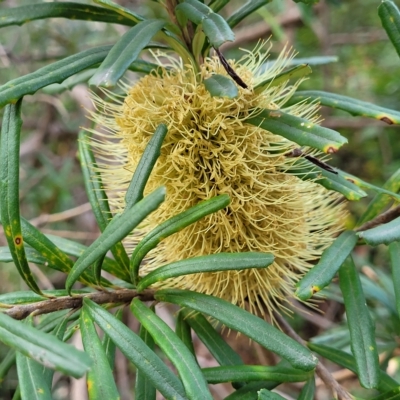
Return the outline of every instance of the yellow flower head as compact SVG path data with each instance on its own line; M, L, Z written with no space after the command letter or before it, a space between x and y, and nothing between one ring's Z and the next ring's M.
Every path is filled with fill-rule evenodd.
M97 111L94 115L95 122L106 128L92 140L103 182L110 196L110 203L116 212L123 211L125 192L147 143L159 124L164 123L169 127L159 158L146 187L147 194L162 185L166 186L167 197L164 203L128 241L130 247L158 224L203 200L222 194L228 194L232 201L227 208L211 215L167 238L154 250L141 268L141 275L170 262L192 257L223 252L254 251L272 253L276 259L269 268L188 275L166 281L163 286L183 288L217 296L252 311L271 312L293 292L293 285L313 264L341 228L345 213L338 194L309 181L304 181L287 172L295 160L286 155L299 146L278 135L247 123L243 121L261 109L284 109L285 112L317 122L316 105L304 103L285 108L285 104L300 83L290 86L286 82L257 93L252 89L259 83L275 76L287 66L293 54L285 50L274 64L263 70L267 56L259 45L254 52L250 52L238 62L229 62L235 71L247 85L248 89L240 88L237 98L212 97L202 82L214 74L227 75L218 57L206 58L198 74L190 67L165 56L156 57L162 67L157 71L138 80L122 99L115 96L109 103L96 97ZM311 149L302 149L309 154L319 154Z

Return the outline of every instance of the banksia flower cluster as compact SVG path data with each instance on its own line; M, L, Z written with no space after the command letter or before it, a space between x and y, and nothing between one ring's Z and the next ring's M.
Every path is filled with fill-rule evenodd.
M162 285L188 289L217 296L255 312L259 310L270 312L293 292L293 285L313 264L341 228L344 214L339 195L311 181L304 181L286 171L293 165L293 158L287 156L299 146L280 136L244 121L261 109L284 109L286 113L309 119L310 123L316 123L316 105L303 103L285 109L285 104L300 82L290 86L285 82L276 86L271 85L259 94L252 89L260 82L273 78L286 67L292 56L290 52L283 52L274 64L262 71L267 56L261 45L237 62L230 61L231 66L249 88L238 88L239 94L234 98L213 96L205 89L204 80L216 74L227 75L218 57L206 58L198 73L190 66L163 55L155 58L162 61L158 70L140 79L131 86L125 86L126 94L122 99L114 96L112 101L95 100L97 111L93 117L105 129L93 138L92 145L97 155L99 170L115 211L119 213L124 207L124 197L133 173L148 142L158 125L164 123L168 128L159 159L145 188L149 193L163 184L167 189L167 200L130 239L126 244L130 246L163 221L202 201L221 194L228 194L232 201L227 208L211 215L167 238L151 253L141 269L144 274L167 263L192 257L223 252L257 251L272 253L276 261L268 268L189 275L168 280Z

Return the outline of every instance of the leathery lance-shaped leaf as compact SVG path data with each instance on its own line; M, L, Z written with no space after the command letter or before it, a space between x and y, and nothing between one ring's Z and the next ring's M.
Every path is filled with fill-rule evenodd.
M64 252L69 255L79 257L84 253L87 248L87 246L81 244L64 238L49 234L45 235ZM116 261L108 257L106 257L103 262L102 267L104 270L121 279L129 282L131 276L125 272L119 265ZM92 278L90 271L86 271L82 277L86 277L86 273Z
M328 285L336 274L340 267L349 255L357 243L358 237L356 233L352 231L345 231L324 251L317 265L307 272L305 276L296 284L296 290L295 295L301 300L305 301L311 298L316 293Z
M157 244L167 237L181 230L205 216L220 210L226 207L230 203L230 199L228 195L221 195L202 202L175 216L160 224L141 240L135 248L132 254L130 262L130 270L133 283L138 285L138 275L140 263L148 252L157 246Z
M17 7L0 9L0 28L12 25L21 25L25 23L40 19L57 18L65 18L75 20L97 21L102 22L114 23L131 26L136 24L131 18L127 18L117 12L100 7L72 2L61 2L59 3L47 3L28 5Z
M209 3L209 7L216 13L222 9L225 5L229 3L230 0L213 0Z
M354 358L351 354L345 352L337 348L335 348L324 345L309 342L307 345L310 349L318 354L323 357L357 374L357 369L356 364ZM399 386L399 383L382 370L379 370L379 385L375 388L381 392L384 392Z
M181 309L179 313L179 317L181 316L185 321L195 332L198 337L208 349L210 352L220 365L242 365L244 364L241 358L222 338L216 331L214 328L201 313L195 313L187 309ZM235 388L238 389L246 384L242 382L235 382L231 385Z
M207 348L220 365L242 365L244 364L241 358L226 342L202 314L191 311L187 309L182 309L179 314L184 316L185 320L191 327L199 338Z
M6 354L3 358L0 363L0 378L1 382L3 382L5 377L12 366L15 364L16 360L16 351L12 348L8 350Z
M374 104L355 99L349 97L322 91L297 91L291 98L288 103L288 105L295 104L301 101L307 100L312 101L318 101L321 105L343 110L355 116L361 116L368 117L380 120L389 124L400 124L400 112L374 105Z
M0 203L1 219L8 245L10 250L16 267L20 275L26 284L35 292L41 294L41 292L30 270L24 248L24 243L21 229L21 225L19 205L19 163L20 141L20 134L22 123L21 116L21 107L22 99L15 104L11 104L6 107L4 114L2 125L0 141Z
M214 318L230 328L241 332L266 348L279 355L291 363L293 367L306 371L314 369L317 363L317 359L304 347L290 338L274 327L263 320L232 304L224 300L211 296L186 290L168 289L164 289L156 292L155 297L158 301L169 302L201 312Z
M308 64L300 64L289 69L271 78L260 83L254 87L254 93L261 93L265 90L272 87L277 86L286 82L291 79L300 79L313 72Z
M335 153L343 144L347 143L347 139L342 136L337 132L327 128L320 126L302 118L290 115L278 110L264 110L257 115L245 120L245 122L258 126L274 134L282 136L291 141L303 146L309 146L320 150L326 153Z
M26 290L24 291L19 291L11 292L0 295L0 303L14 305L32 303L41 301L45 300L45 297L31 291ZM54 297L67 296L68 294L66 290L56 289L58 290L44 290L42 293L48 297ZM79 294L89 293L93 291L92 289L83 289L81 290L74 290L74 293Z
M299 395L298 400L314 400L315 396L315 389L316 387L315 382L315 378L313 377L309 379L303 387Z
M123 75L150 41L154 35L164 27L166 21L162 20L146 20L139 23L124 34L112 48L98 69L89 82L90 85L108 87L106 88L114 87L118 81Z
M144 20L145 19L141 16L124 7L123 7L116 3L110 0L93 0L95 4L100 4L104 7L116 12L121 15L126 17L127 18L132 20L137 23Z
M241 388L237 390L223 400L252 400L257 399L258 392L263 389L269 389L271 390L280 384L278 382L262 381L257 382L251 382L247 384Z
M374 396L374 400L399 400L400 398L400 386L397 387L379 396L375 397Z
M204 80L204 84L207 90L211 95L213 97L224 97L233 99L237 97L239 92L237 87L233 80L223 75L215 74L209 78Z
M112 371L114 369L116 348L115 344L107 334L104 334L102 341L102 345L104 349L106 355L111 369ZM123 308L119 308L115 314L115 318L119 319L117 320L122 320L123 312Z
M110 218L112 214L109 205L107 196L102 183L101 175L95 170L97 166L94 155L89 143L89 139L83 130L79 134L78 149L80 162L83 175L86 192L94 214L99 227L102 232L106 229ZM124 276L129 279L127 275L129 271L129 258L121 242L117 242L110 250L119 266L124 270Z
M139 321L151 335L155 342L168 358L173 363L177 370L181 379L186 392L187 397L192 400L201 399L212 399L207 383L193 355L185 345L164 321L158 317L155 313L148 308L136 297L131 303L130 309Z
M72 346L61 341L52 335L41 331L25 324L15 320L8 316L0 313L0 341L47 367L60 371L66 374L77 378L82 376L91 366L91 362L88 356L83 352L76 349Z
M28 262L32 262L40 265L44 265L47 263L47 259L34 249L30 247L26 246L25 247L25 252L26 258ZM12 254L9 248L10 247L0 247L0 262L8 263L13 262L13 259Z
M137 370L136 374L135 393L135 400L156 400L156 389L149 379L147 378L146 374L141 371L142 370ZM140 327L139 336L149 348L149 349L154 351L155 343L152 337L142 324Z
M400 57L400 12L398 8L395 3L391 1L383 0L378 8L378 14L381 20L382 25L391 41L395 49Z
M257 400L284 400L286 399L278 394L279 393L272 392L266 389L261 389L258 393L258 395Z
M249 15L256 11L258 9L272 1L270 0L249 0L248 2L243 5L243 6L230 16L227 20L228 25L232 28L234 27L245 18Z
M210 43L213 47L218 48L227 41L234 41L234 34L233 32L223 17L216 13L208 6L197 0L185 0L176 7L175 10L180 21L184 23L186 18L198 25L202 24L202 28Z
M21 398L25 399L40 400L52 400L51 388L51 384L49 385L44 374L44 367L35 361L18 352L16 354L16 361L18 377L18 381L21 394Z
M392 199L391 196L384 194L377 194L368 206L366 210L356 225L360 225L376 217L385 207L389 205ZM393 193L397 193L400 189L400 168L384 183L383 188Z
M149 380L160 393L167 398L175 398L179 400L183 400L187 399L182 383L180 381L161 360L146 344L143 340L120 321L104 309L89 299L85 298L83 302L85 308L94 321L111 339L121 351Z
M313 371L306 372L302 370L280 366L274 366L242 365L237 365L235 366L224 366L208 368L203 368L202 371L204 376L208 383L215 384L225 382L255 381L268 380L279 382L301 382L307 380L313 375Z
M392 273L392 277L395 295L397 312L400 317L400 242L392 242L389 246L389 251L391 263Z
M368 244L374 246L381 244L389 244L395 241L400 241L400 216L390 222L378 226L374 228L359 232L358 231L359 238L364 240Z
M319 184L329 190L332 190L340 193L346 197L349 201L355 201L367 196L367 193L350 181L346 179L341 171L335 168L332 169L336 172L336 174L314 164L305 159L300 160L295 162L291 168L286 172L295 175L300 179L305 180L311 180L316 183Z
M168 131L166 124L160 124L149 141L137 166L125 196L126 209L130 208L139 201L143 199L143 193L149 177L160 154L162 144Z
M66 281L66 290L70 293L73 285L84 271L94 262L105 253L116 243L120 241L124 238L145 218L152 212L157 209L164 200L165 196L165 187L160 187L147 196L130 209L123 213L123 219L121 215L114 217L99 238L92 243L79 258L74 265Z
M0 87L0 108L8 103L14 103L23 96L29 94L34 94L37 90L54 83L60 83L69 77L85 69L102 62L110 50L112 46L102 46L87 50L65 58L56 62L41 68L34 72L10 81Z
M143 277L139 282L136 289L140 291L154 283L159 282L174 277L196 273L209 272L214 272L230 270L243 270L251 268L266 268L275 261L273 255L268 253L244 252L242 253L221 253L196 257L179 261L166 265L160 267Z
M93 322L85 307L83 308L80 317L80 330L82 337L82 341L85 352L88 354L93 364L87 375L87 383L89 398L90 400L105 399L116 400L120 398L108 360L101 342L98 336Z
M372 190L378 193L383 195L387 195L398 201L400 201L400 195L397 194L384 188L381 188L364 181L357 177L346 172L338 170L337 172L341 174L346 180L352 183L361 188L368 189Z
M193 343L190 325L187 322L182 312L179 312L177 317L176 322L175 332L178 337L194 356L196 360L196 356Z
M378 354L374 331L375 329L367 307L359 276L353 261L350 256L347 261L342 265L339 271L340 288L343 295L350 335L352 352L355 358L357 370L357 374L361 385L366 388L376 388L379 383L379 363Z

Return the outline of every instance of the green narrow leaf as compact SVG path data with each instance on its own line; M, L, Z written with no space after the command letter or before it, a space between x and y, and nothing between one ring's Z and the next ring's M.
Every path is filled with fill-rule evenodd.
M79 257L84 253L87 248L87 246L81 244L64 238L49 234L45 235L64 252L69 255ZM120 268L119 264L114 260L106 256L103 263L103 268L104 270L121 279L126 281L130 281L130 275L127 275L126 272L124 274L124 270ZM93 274L90 274L90 271L87 271L81 276L86 278L87 274L93 279Z
M216 13L222 9L225 5L229 3L230 0L212 0L209 5L210 8Z
M349 255L355 246L358 240L358 237L356 233L352 231L345 231L324 251L317 265L307 272L305 276L296 284L296 288L295 296L304 301L308 300L316 293L328 285L332 280L343 263Z
M143 193L149 177L160 154L162 144L168 131L166 124L160 124L155 131L146 147L135 171L125 196L126 209L130 208L139 201L143 199Z
M151 335L156 343L173 364L176 368L182 381L184 387L188 398L192 400L201 399L212 399L207 383L193 355L181 340L175 334L167 324L163 321L153 312L149 309L136 297L131 303L130 309L140 322Z
M322 91L297 91L292 97L288 103L288 105L292 105L304 100L314 101L318 101L321 105L343 110L355 116L361 116L368 117L380 120L389 124L400 124L400 112L374 105L374 104L355 99L349 97Z
M158 282L174 277L205 272L214 272L232 270L243 270L251 268L265 268L273 263L274 259L273 254L264 253L245 252L241 253L221 253L191 258L179 261L159 267L142 278L137 285L137 290L141 291L152 284Z
M65 18L75 20L97 21L101 22L114 23L132 26L136 24L131 18L127 18L114 11L99 7L86 4L82 4L71 2L61 2L59 3L46 3L7 8L0 9L0 28L12 25L21 25L25 23L40 19L57 18Z
M271 78L260 83L254 87L254 93L261 93L265 90L272 87L277 86L286 82L291 79L300 79L312 72L311 67L307 64L300 64L289 69Z
M19 387L21 392L21 396L23 399L42 400L52 400L51 389L43 373L44 371L44 367L35 361L18 352L16 353L16 361Z
M255 400L258 396L258 392L262 389L269 389L271 390L280 384L277 382L260 381L262 382L251 382L248 384L237 390L223 400Z
M179 380L150 348L146 344L143 340L120 321L104 309L89 299L85 298L83 302L86 309L96 323L111 339L121 351L148 379L165 398L175 398L178 400L183 400L187 399L182 384Z
M381 20L382 25L391 41L395 49L400 57L400 12L398 8L394 2L385 0L382 1L378 8L378 14Z
M400 398L400 386L397 387L379 396L373 398L375 399L372 400L399 400Z
M287 170L287 173L295 175L302 180L310 180L326 188L326 189L338 192L345 196L349 201L356 201L367 196L367 193L350 181L345 179L344 173L336 168L334 170L336 174L326 170L312 163L305 159L300 160L295 162L292 167Z
M183 316L185 320L195 332L198 337L208 349L210 352L220 365L242 365L244 364L241 358L225 341L202 314L191 311L187 309L182 309L179 314Z
M392 197L385 194L377 194L374 198L369 204L367 209L364 213L360 219L357 224L359 226L370 220L374 218L386 207L391 203ZM383 188L393 193L397 193L400 189L400 168L384 183Z
M76 349L72 346L64 343L51 335L15 320L8 316L0 313L0 341L13 348L25 355L37 361L46 367L55 369L77 378L82 376L91 366L90 360L86 354Z
M367 244L374 246L381 244L389 244L395 241L400 241L400 216L390 222L383 224L371 229L359 232L358 233L359 237L364 240Z
M116 3L110 0L93 0L95 4L100 4L104 7L116 12L117 13L137 23L144 20L145 19L141 16L124 7L123 7Z
M396 305L398 316L400 316L400 242L392 242L389 246L389 251L391 263L392 273L392 277L395 295L396 301Z
M102 399L120 399L115 383L111 368L103 347L101 342L98 336L93 322L85 307L81 310L80 321L80 328L84 350L88 354L94 364L87 375L87 383L89 399L93 400Z
M298 400L314 400L315 396L315 390L316 386L315 383L315 379L316 378L312 377L306 383L302 389L299 395Z
M93 152L90 146L89 139L84 131L80 131L78 145L79 158L83 174L85 187L87 195L97 222L102 233L105 230L109 222L110 217L112 216L108 201L108 197L104 189L100 173L96 172L97 164ZM124 276L123 280L129 279L129 258L121 242L117 242L114 246L111 247L111 251L117 263L123 271L118 276Z
M160 187L147 196L128 211L124 212L123 217L119 216L115 216L99 238L89 246L76 262L69 275L66 281L66 290L70 293L73 285L84 271L94 262L107 251L117 242L121 240L128 235L131 231L163 202L165 197L165 187Z
M26 284L36 293L42 294L31 272L26 258L24 246L24 241L21 229L21 223L19 205L19 163L20 141L20 134L22 123L21 116L21 109L22 99L14 105L10 104L5 109L2 125L0 141L0 208L2 223L7 241L10 250L16 267L20 275Z
M343 144L347 143L347 139L342 136L337 132L327 128L320 126L305 119L288 114L278 110L264 110L256 116L245 120L246 122L266 130L274 134L282 136L291 141L303 146L309 146L320 150L326 153L335 153Z
M317 363L317 359L305 348L290 338L274 327L263 320L224 300L211 296L186 290L168 289L156 291L155 297L158 301L169 302L201 312L214 318L230 328L243 333L266 348L286 359L296 368L306 371L313 370Z
M376 388L379 383L379 363L377 347L375 340L374 326L368 310L358 274L353 261L350 256L347 262L342 265L339 271L340 287L344 300L351 341L351 348L355 358L357 369L357 373L361 385L366 388Z
M145 48L155 34L163 28L166 22L163 20L146 20L139 23L124 34L112 48L103 62L97 71L89 81L89 85L100 86L110 88L115 86L118 81L123 75L129 67L136 59L141 51Z
M339 349L310 342L307 345L311 350L317 353L323 357L357 374L357 369L355 361L353 356ZM379 384L376 389L382 392L390 390L400 385L394 379L384 372L385 371L380 370L379 380Z
M239 9L227 19L227 21L228 25L232 28L236 26L238 24L245 18L249 15L256 11L258 9L272 1L270 0L250 0L246 3Z
M237 87L233 80L225 76L217 74L213 74L210 78L204 80L204 84L207 90L211 95L213 97L224 97L233 99L237 97L239 92Z
M285 398L284 398L278 394L270 391L266 389L263 389L258 392L258 400L285 400Z
M8 350L6 354L3 358L0 363L0 382L3 382L5 377L12 366L15 364L16 360L16 351L12 348Z
M108 360L111 370L115 369L114 368L115 358L116 347L115 344L111 339L105 332L104 334L102 344L103 348ZM115 318L116 318L121 321L122 320L123 312L123 308L119 308L115 314Z
M54 83L60 83L69 77L85 69L93 66L103 61L110 50L112 46L102 46L87 50L65 58L56 62L41 68L34 72L10 81L0 87L0 108L9 103L14 103L23 96L29 94L34 94L37 90Z
M241 365L234 366L222 366L202 369L203 374L208 383L215 384L225 382L255 381L268 380L279 382L301 382L309 379L313 372L314 371L307 372L293 368L278 366Z
M192 337L191 332L191 327L186 320L185 316L184 315L181 309L176 320L176 325L175 332L176 334L179 338L185 345L193 355L196 360L196 354L194 349Z
M234 41L234 34L223 17L213 12L211 8L197 0L186 0L179 4L175 9L178 17L183 23L186 18L198 25L201 24L205 35L208 37L210 43L213 47L218 48L227 41Z
M147 377L141 370L137 370L136 375L135 396L135 400L156 400L156 389L149 379ZM149 349L154 351L155 343L152 337L142 324L140 328L139 336L149 348Z
M134 284L138 284L138 274L140 264L147 253L154 248L165 238L181 230L205 216L215 212L224 208L229 204L230 200L229 195L221 195L202 202L175 216L160 224L142 239L135 248L132 254L130 262L130 268L132 280Z

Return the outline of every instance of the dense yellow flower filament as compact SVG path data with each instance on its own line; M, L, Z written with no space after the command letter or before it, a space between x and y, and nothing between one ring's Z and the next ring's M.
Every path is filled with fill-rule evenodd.
M92 118L105 129L91 141L97 155L99 168L114 211L124 209L124 196L136 166L152 134L160 123L165 123L169 129L160 156L146 188L147 193L164 184L167 189L167 200L125 244L130 247L159 223L205 199L224 193L230 194L231 203L229 207L205 218L164 240L150 255L141 269L142 275L166 263L190 257L221 252L256 251L272 253L275 257L273 265L266 269L196 274L168 280L163 285L189 289L221 297L250 310L269 313L293 291L293 285L331 243L343 223L344 209L339 196L310 181L304 181L286 172L295 160L284 155L299 146L275 134L245 123L245 119L261 108L281 109L297 87L284 84L267 88L263 93L255 94L250 88L282 71L292 54L287 52L281 55L277 62L265 71L257 74L267 58L258 47L254 53L248 53L240 62L232 64L237 73L248 84L248 89L239 88L239 96L235 99L212 97L195 75L191 68L169 59L169 69L162 69L162 73L147 75L128 88L126 97L108 102L95 98L97 111ZM284 111L317 122L316 105L303 103ZM213 73L226 74L218 58L205 59L200 72L202 79L210 77ZM319 154L311 149L302 149L308 154Z

